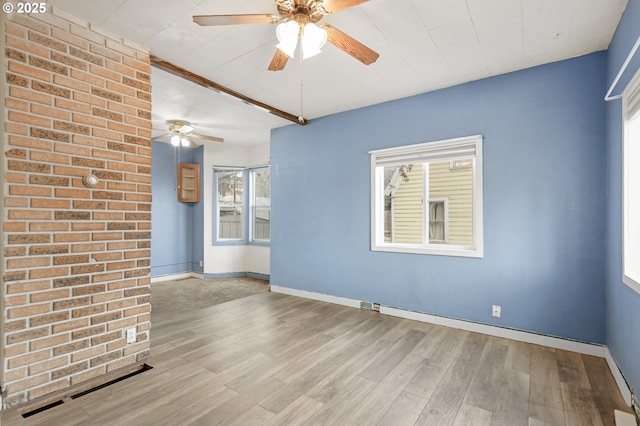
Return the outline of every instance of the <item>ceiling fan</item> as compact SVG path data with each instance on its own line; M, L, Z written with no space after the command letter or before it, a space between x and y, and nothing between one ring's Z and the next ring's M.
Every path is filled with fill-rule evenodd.
M171 137L171 144L174 146L180 146L194 148L198 146L192 139L197 139L218 142L224 142L223 138L216 137L192 133L194 129L189 122L182 120L168 120L169 127L167 133L153 138L151 139L154 140L163 139L167 137Z
M198 15L193 17L193 21L202 26L210 26L244 24L279 24L276 31L279 43L274 56L268 68L271 72L284 69L289 58L293 58L295 50L299 39L303 59L320 53L320 48L328 41L364 64L368 65L375 62L380 55L348 35L328 24L315 25L326 15L337 12L368 1L369 0L275 0L279 14Z

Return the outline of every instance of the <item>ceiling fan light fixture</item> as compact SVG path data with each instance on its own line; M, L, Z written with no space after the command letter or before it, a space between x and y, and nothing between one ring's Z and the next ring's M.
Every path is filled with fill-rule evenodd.
M179 132L184 133L184 134L192 132L194 129L192 126L184 124L184 126L183 124L179 130Z
M298 40L300 28L297 22L293 20L288 21L280 24L276 27L276 35L279 43L275 46L291 58L293 59Z
M327 31L313 23L309 23L305 25L301 41L301 45L303 54L303 59L309 58L321 53L321 49L325 44L327 40Z
M188 139L184 137L180 137L181 145L184 147L188 147L190 143Z
M176 147L180 145L181 141L180 139L181 139L179 135L175 134L171 136L171 144Z

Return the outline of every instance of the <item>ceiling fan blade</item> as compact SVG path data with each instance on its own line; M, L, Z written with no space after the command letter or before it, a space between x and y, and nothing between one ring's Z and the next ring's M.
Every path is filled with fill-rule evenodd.
M378 58L379 54L356 40L350 36L330 25L326 24L320 26L327 31L327 40L334 45L366 65L369 65L375 62Z
M194 138L211 141L218 142L224 142L224 139L222 138L198 134L190 133L189 136Z
M286 65L289 58L282 50L277 49L267 70L274 71L278 71L284 69Z
M165 133L165 134L150 138L152 139L150 140L157 140L164 139L172 135L172 133Z
M325 11L329 13L333 13L370 1L368 0L324 0L322 4Z
M193 21L202 26L230 25L241 24L271 24L279 22L281 20L280 16L271 14L243 14L239 15L199 15L193 16Z

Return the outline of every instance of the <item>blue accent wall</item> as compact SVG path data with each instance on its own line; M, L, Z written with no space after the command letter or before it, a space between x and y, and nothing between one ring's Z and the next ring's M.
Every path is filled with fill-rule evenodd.
M622 283L622 149L623 145L622 130L622 104L620 100L607 102L607 147L608 151L607 224L607 274L606 297L607 315L606 342L627 381L636 392L640 392L640 365L638 361L640 354L640 295ZM607 83L611 84L634 44L640 34L640 0L629 0L626 8L609 49ZM637 52L613 93L619 95L633 76L640 68L640 52Z
M174 149L172 145L160 142L153 142L152 149L152 195L153 199L152 206L151 270L152 277L193 271L194 249L197 245L197 238L194 239L193 224L198 215L202 216L201 207L199 212L194 214L199 203L181 203L177 201L177 170L174 155ZM185 149L180 148L180 155L179 162L184 163L192 163L197 156L197 150Z
M604 101L607 55L601 52L314 120L306 126L293 125L272 130L271 148L272 206L271 282L275 285L361 300L367 300L394 307L597 343L605 343L605 261L606 125ZM370 252L370 150L473 135L484 135L484 259L378 252ZM491 304L502 305L502 318L491 317Z

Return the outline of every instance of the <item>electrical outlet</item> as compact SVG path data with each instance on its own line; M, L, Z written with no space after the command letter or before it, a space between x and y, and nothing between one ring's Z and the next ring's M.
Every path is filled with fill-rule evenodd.
M492 316L495 317L501 317L501 306L497 305L492 305Z
M203 267L203 260L200 260L199 263L199 267Z
M136 328L126 329L126 340L127 344L136 342Z

